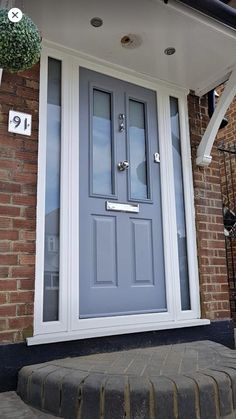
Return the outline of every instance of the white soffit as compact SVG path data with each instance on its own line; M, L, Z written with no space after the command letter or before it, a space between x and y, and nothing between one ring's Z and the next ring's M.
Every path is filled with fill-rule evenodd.
M61 45L127 68L135 71L197 92L201 94L213 87L220 82L225 80L236 63L236 32L188 8L181 6L173 1L166 5L162 0L79 0L39 0L24 0L24 12L30 15L39 27L43 38ZM129 49L123 48L120 43L120 39L127 34L136 34L143 40L139 48ZM101 17L104 23L102 27L96 29L89 24L92 17ZM173 56L166 56L163 51L169 47L173 47L177 50Z

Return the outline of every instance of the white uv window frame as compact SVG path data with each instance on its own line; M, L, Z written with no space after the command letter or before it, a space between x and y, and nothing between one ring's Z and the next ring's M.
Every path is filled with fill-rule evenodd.
M110 65L94 58L89 59L81 53L44 41L41 61L40 84L38 178L36 255L35 301L34 336L26 341L29 345L118 334L209 324L209 320L200 319L199 285L197 259L192 170L188 120L187 98L188 90L180 89L126 69ZM167 312L89 319L79 319L79 189L79 172L78 167L79 151L79 71L80 66L153 90L157 93L157 99L160 159L162 204L167 306ZM61 61L62 65L61 140L61 151L60 256L59 309L59 321L43 322L44 243L45 215L45 201L47 102L47 78L48 58L53 58ZM170 102L170 96L178 98L183 171L187 240L191 310L181 311L177 233L176 222L174 180L172 149Z

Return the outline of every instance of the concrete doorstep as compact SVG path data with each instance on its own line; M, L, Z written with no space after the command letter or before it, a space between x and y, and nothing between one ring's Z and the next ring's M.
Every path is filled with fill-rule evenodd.
M236 418L236 352L216 343L209 341L197 342L131 350L63 359L25 367L19 372L18 393L25 402L37 409L65 419L216 419L220 418L231 419Z

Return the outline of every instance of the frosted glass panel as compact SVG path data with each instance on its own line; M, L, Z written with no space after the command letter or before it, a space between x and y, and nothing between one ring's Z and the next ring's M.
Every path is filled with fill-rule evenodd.
M188 270L187 249L186 224L185 219L184 192L183 184L182 163L180 133L178 99L170 97L171 122L172 138L172 146L174 170L174 178L175 194L176 208L177 230L178 248L179 266L181 297L181 302L182 310L190 310L189 278Z
M92 132L93 140L92 144L93 164L92 177L93 175L93 193L97 194L108 195L112 194L112 166L111 168L112 160L112 133L111 110L111 97L110 93L100 91L95 89L93 93L93 113Z
M43 318L43 322L51 321L55 321L59 319L59 253L60 247L59 243L60 205L60 170L61 148L61 62L55 59L49 58L48 65L48 84L47 119L47 136L46 159L46 184L45 207L45 238L44 261L44 295Z
M146 151L146 138L145 115L145 108L144 104L133 100L129 100L129 135L130 157L130 168L131 194L131 198L138 199L147 199L148 197L147 172Z

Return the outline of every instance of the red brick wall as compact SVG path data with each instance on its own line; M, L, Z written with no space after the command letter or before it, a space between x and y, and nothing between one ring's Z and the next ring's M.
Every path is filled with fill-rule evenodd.
M211 319L216 319L229 318L230 314L227 272L224 231L223 222L219 159L218 151L215 143L212 152L212 163L207 167L198 167L195 162L196 158L197 147L207 126L209 120L207 109L207 102L206 97L200 98L189 94L189 116L193 169L196 221L198 254L201 300L202 316Z
M0 87L0 342L22 341L28 334L32 335L33 315L34 284L35 244L36 192L37 168L38 128L39 76L39 66L37 65L32 70L16 75L3 72L2 83ZM33 126L32 136L30 137L7 133L8 122L8 113L10 109L16 110L32 114Z

